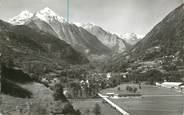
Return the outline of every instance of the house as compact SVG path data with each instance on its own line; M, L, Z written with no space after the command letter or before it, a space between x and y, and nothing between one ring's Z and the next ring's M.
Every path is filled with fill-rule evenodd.
M114 97L115 93L107 93L105 94L109 97Z
M49 83L49 82L47 78L43 78L42 77L41 82L45 83Z
M69 90L70 89L65 88L63 90L63 94L68 98L72 97L71 96L71 94Z
M112 73L107 73L106 77L107 77L108 80L112 77L111 74Z
M159 87L163 86L162 85L161 83L156 82L155 85Z
M170 88L174 88L179 89L180 87L180 85L184 84L181 82L164 82L160 85L163 87Z

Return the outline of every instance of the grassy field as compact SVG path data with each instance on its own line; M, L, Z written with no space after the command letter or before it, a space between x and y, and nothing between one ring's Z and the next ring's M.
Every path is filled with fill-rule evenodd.
M161 88L159 87L147 85L143 85L141 90L137 91L142 94L143 94L143 97L137 98L127 98L111 99L114 103L125 109L127 111L132 115L183 115L184 109L184 95L183 95L180 93L179 93L174 89ZM121 93L126 93L126 91L125 89L128 84L123 84L119 86L122 89L119 91L118 92L117 88L109 89L102 91L104 94L108 92Z
M174 96L170 96L164 97L166 96L158 97L156 96L154 97L137 98L135 99L125 99L111 100L115 103L126 110L132 115L184 115L182 114L184 107L184 97Z
M53 103L52 91L43 85L38 83L32 83L30 84L22 85L22 87L27 89L33 93L33 98L28 99L24 98L20 98L14 97L7 95L2 94L0 95L2 98L2 103L0 105L0 112L6 112L4 113L11 112L9 113L14 112L20 109L24 112L27 112L28 110L28 106L30 106L30 108L35 108L37 105L37 109L39 106L44 108L45 107L49 107L48 106L52 101ZM46 108L44 109L48 109Z
M102 99L83 99L78 100L71 100L72 104L75 108L76 109L80 109L80 110L82 113L82 115L96 115L93 113L93 110L96 104L99 104L101 109L101 115L121 115L119 112L112 108L106 103L104 103L103 104ZM85 112L89 109L90 110L89 114L86 113L88 112Z
M126 87L129 86L137 87L138 91L136 92L139 93L143 95L180 95L180 93L175 91L175 89L169 89L161 87L159 87L148 85L142 85L142 89L138 89L138 85L136 84L122 84L118 86L114 88L109 88L101 91L101 93L105 95L106 93L110 93L125 94L130 92L126 91ZM120 90L118 90L118 88L119 86Z

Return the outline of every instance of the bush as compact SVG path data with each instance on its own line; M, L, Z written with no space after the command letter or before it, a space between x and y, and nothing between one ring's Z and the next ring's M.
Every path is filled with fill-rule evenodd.
M127 86L126 89L129 93L130 92L136 93L138 89L135 87Z
M133 92L136 93L137 92L137 88L135 88L137 87L133 88Z
M126 89L127 91L132 92L133 88L131 86L127 86Z
M69 114L76 114L78 112L74 110L73 106L69 103L68 103L64 105L64 107L63 111L64 115ZM80 112L78 114L81 112L77 111Z
M54 91L54 96L53 94L55 101L61 100L62 101L67 101L67 100L64 94L63 93L63 86L59 83L57 84L56 84L54 88L55 88Z
M100 115L101 113L101 108L99 104L96 104L93 111L95 115Z

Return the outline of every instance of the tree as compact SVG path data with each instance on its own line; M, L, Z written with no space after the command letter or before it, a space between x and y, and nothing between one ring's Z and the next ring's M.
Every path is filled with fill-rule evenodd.
M135 88L137 87L133 88L133 92L136 93L137 92L137 88Z
M141 82L139 82L139 89L142 89L141 84Z
M63 86L59 83L55 85L54 93L53 97L54 96L55 101L61 100L62 101L67 101L67 100L64 94L63 93Z
M76 114L77 115L81 115L81 113L79 109L77 109Z
M122 88L118 87L118 91L122 90L120 89Z
M86 109L86 115L89 115L90 114L90 110L88 109Z
M95 115L100 115L101 113L101 108L99 104L96 104L93 111Z
M131 86L127 86L126 89L127 91L131 92L132 91L132 87Z
M81 89L79 83L75 82L72 82L70 85L70 87L72 91L72 96L75 98L77 98L79 94Z
M74 114L77 113L74 109L72 105L68 102L68 103L65 104L64 107L63 111L64 115L70 114ZM79 110L78 112L80 113ZM79 115L81 114L76 114Z

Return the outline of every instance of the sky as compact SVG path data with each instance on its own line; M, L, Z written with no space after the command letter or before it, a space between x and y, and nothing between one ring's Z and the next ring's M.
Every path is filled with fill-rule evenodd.
M120 34L127 33L136 33L141 35L145 35L158 23L171 11L177 7L181 4L183 0L70 0L70 21L72 22L87 23L93 23L102 27L108 31L114 33ZM66 12L67 7L66 6L67 0L0 0L0 19L5 20L7 20L12 17L18 15L21 11L26 10L28 10L33 13L42 9L45 7L48 7L57 13L65 18L66 18L67 13Z

